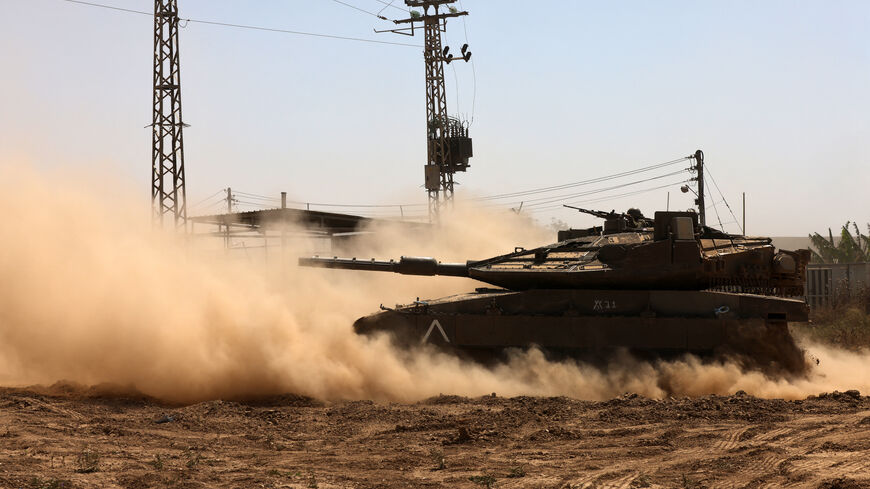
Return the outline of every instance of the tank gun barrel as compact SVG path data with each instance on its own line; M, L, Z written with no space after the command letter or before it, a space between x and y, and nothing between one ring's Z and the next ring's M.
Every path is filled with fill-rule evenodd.
M374 271L396 273L400 274L429 276L440 275L447 276L468 277L468 265L459 263L442 263L431 257L401 257L399 261L391 260L387 261L367 260L359 260L355 258L326 258L314 256L316 257L301 257L298 261L299 266L339 269Z

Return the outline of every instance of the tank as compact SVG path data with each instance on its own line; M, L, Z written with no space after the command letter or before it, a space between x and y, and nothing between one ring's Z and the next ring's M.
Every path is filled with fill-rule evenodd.
M700 224L695 212L656 212L651 220L635 208L623 213L577 209L604 219L603 226L559 232L559 242L532 249L517 248L501 256L461 263L443 263L431 257L405 257L388 261L314 257L299 259L301 266L377 271L411 275L468 277L489 285L464 294L430 300L420 300L379 311L354 322L357 334L390 333L402 345L432 344L445 349L472 354L535 346L554 353L608 352L620 349L659 355L689 352L701 354L723 353L769 368L799 372L807 362L789 334L788 323L808 321L808 309L804 301L792 297L802 297L809 250L788 251L775 249L770 238L727 234Z

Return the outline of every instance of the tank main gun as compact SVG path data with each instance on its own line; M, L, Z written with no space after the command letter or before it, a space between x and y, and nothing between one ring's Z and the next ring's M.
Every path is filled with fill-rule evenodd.
M387 272L410 275L432 276L436 275L462 277L469 277L468 264L456 263L442 263L431 257L410 257L402 256L399 261L391 260L387 261L367 260L359 260L355 258L326 258L314 256L316 257L300 257L298 261L299 266L339 269Z

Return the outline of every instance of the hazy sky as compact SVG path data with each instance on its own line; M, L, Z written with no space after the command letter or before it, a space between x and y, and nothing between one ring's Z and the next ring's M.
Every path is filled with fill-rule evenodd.
M870 1L646 1L626 2L462 0L469 17L451 21L445 41L457 50L467 37L474 55L475 93L471 66L460 62L447 67L448 110L473 119L474 156L469 173L457 175L459 199L546 187L630 170L704 150L709 168L739 218L741 192L747 193L747 226L750 234L803 235L851 220L870 222ZM425 117L422 48L372 44L191 24L181 31L182 86L189 203L229 186L244 192L276 196L285 189L291 200L342 203L424 203ZM149 17L51 0L0 0L0 62L0 161L113 172L140 189L143 203L150 199L150 149L152 22ZM419 44L423 39L371 32L392 25L330 0L179 0L182 17ZM620 209L636 205L648 212L664 207L670 189L671 207L688 208L692 200L675 187L583 206ZM577 227L595 222L568 210L546 210L533 214L545 223L554 217ZM154 8L149 0L94 0L100 3L147 11ZM572 200L578 201L671 183L679 176ZM343 0L371 12L384 7L376 0ZM631 181L625 179L573 190L580 191ZM402 11L387 7L383 15L402 16ZM720 204L723 222L734 220Z

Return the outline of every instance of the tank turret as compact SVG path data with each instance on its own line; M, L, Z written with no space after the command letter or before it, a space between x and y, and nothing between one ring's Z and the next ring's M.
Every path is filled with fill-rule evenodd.
M708 232L698 226L696 214L689 212L656 212L654 220L639 216L583 210L608 220L619 220L625 225L635 226L633 230L571 239L531 249L517 248L511 253L464 263L442 263L431 257L402 257L398 260L382 261L347 258L299 258L299 264L303 266L388 272L410 275L438 275L468 277L492 285L514 290L545 289L569 289L708 290L722 288L732 291L784 296L803 296L804 272L809 259L809 252L776 251L768 238L757 238Z

